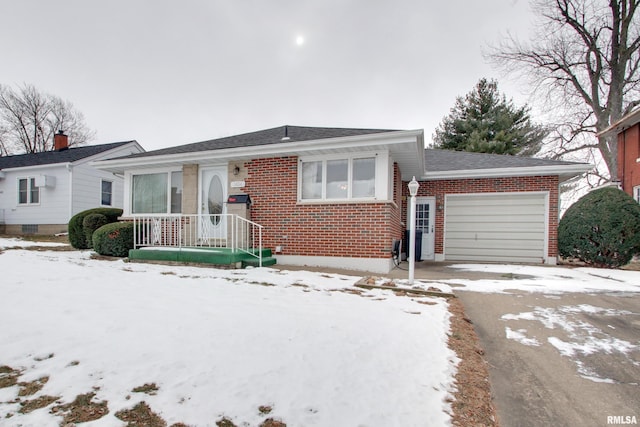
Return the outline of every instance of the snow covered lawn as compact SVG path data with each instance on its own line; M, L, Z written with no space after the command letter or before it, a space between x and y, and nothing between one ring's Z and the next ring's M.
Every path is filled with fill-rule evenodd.
M20 370L19 384L48 378L39 392L19 398L20 384L0 388L0 423L4 426L60 426L63 414L51 414L52 407L71 402L79 395L94 392L93 402L106 401L110 413L83 426L124 426L114 415L143 401L170 425L179 422L195 426L212 426L225 417L238 426L258 426L267 418L279 419L290 426L403 426L448 425L456 357L446 344L450 320L444 299L398 297L387 291L351 292L358 277L267 269L230 270L138 264L90 259L90 252L33 251L13 249L0 252L0 365ZM56 397L56 403L21 414L21 403L44 396ZM155 384L158 391L132 392L145 384ZM14 245L0 238L0 248Z

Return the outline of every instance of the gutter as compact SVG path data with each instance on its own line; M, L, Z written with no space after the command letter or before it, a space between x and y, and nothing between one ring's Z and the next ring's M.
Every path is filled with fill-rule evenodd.
M577 164L573 165L541 166L485 169L454 170L431 172L426 172L422 177L423 180L465 179L476 178L509 177L515 176L566 175L574 176L588 171L592 169L594 165L588 164Z

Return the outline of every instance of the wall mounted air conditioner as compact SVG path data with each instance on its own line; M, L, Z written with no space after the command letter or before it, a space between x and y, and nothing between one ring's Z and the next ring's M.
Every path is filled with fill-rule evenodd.
M44 175L40 175L35 177L35 183L37 187L43 187L54 188L56 183L56 179L55 176Z

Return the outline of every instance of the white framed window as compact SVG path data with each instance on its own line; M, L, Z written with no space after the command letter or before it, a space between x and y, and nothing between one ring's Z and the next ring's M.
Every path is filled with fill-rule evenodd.
M25 178L18 178L18 205L39 204L40 202L40 188L36 184L36 179L33 177L29 177Z
M299 165L299 201L326 201L375 200L378 193L378 187L381 180L377 171L387 169L377 167L378 160L376 153L358 156L341 156L322 158L301 158ZM385 176L382 182L386 183L389 179Z
M170 172L164 172L141 174L133 174L131 177L131 213L136 214L163 213L181 213L182 183L182 171L172 171Z
M101 180L101 205L106 206L112 206L112 200L113 192L112 194L113 186L113 181Z
M636 202L640 203L640 185L633 187L634 200L635 198Z

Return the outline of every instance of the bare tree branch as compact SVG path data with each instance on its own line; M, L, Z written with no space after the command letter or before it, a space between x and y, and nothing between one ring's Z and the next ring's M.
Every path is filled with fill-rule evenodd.
M24 85L15 90L9 87L0 85L0 148L0 155L43 152L54 150L53 136L59 130L64 130L69 137L70 146L85 144L95 137L95 133L85 125L83 114L74 108L71 103L55 96L43 93L31 85Z
M559 123L558 116L567 120L559 126L550 125L555 131L547 140L546 152L571 154L586 150L599 152L601 168L597 181L604 176L617 176L617 143L615 137L596 137L597 133L607 128L640 100L640 0L531 0L535 12L540 17L538 30L532 42L524 44L510 36L505 43L491 49L487 58L506 72L526 78L540 99L544 99L545 103L554 105L554 109L547 109L550 121Z

